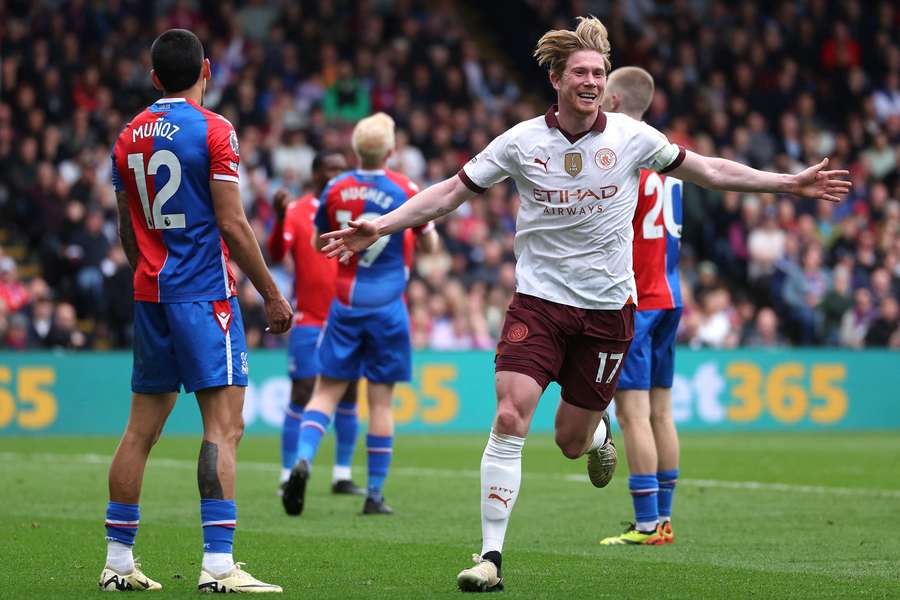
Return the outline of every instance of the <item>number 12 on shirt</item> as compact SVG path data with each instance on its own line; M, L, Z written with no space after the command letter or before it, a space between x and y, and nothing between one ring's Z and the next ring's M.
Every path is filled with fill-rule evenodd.
M186 225L185 213L162 214L162 209L165 204L177 191L180 186L182 173L181 165L176 155L171 150L160 150L153 153L148 162L145 175L144 157L142 153L132 153L127 156L128 166L134 173L137 188L147 225L149 229L183 229ZM150 200L147 185L146 174L153 176L157 174L160 167L166 167L169 172L169 178L165 185L156 193L151 211Z

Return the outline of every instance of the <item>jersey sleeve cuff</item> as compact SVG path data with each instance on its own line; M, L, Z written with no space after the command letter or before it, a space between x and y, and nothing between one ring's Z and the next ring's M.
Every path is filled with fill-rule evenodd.
M478 194L482 194L488 190L486 188L479 186L473 182L464 169L460 169L457 174L458 176L466 186L470 190L474 193Z
M219 173L213 173L211 177L213 180L233 182L234 183L239 183L239 179L238 176L234 175Z
M658 172L661 174L667 173L677 168L681 165L684 160L686 156L686 150L683 146L679 145L679 150L678 154L674 160L667 166Z

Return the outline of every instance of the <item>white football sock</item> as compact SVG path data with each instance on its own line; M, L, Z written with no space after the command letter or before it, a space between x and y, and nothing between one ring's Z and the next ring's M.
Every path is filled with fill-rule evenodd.
M126 574L131 573L134 569L133 546L112 540L108 540L106 565L121 574Z
M521 479L521 457L525 438L496 433L492 430L482 458L481 467L481 512L483 543L481 554L491 551L501 552L510 515L519 492Z
M218 553L204 552L202 562L202 569L215 576L220 576L231 571L234 567L233 555L230 553Z
M607 437L607 429L604 420L601 420L598 425L593 435L592 443L588 449L590 451L598 449L604 445Z
M642 522L638 521L635 526L638 531L645 533L647 533L655 531L658 525L659 521L650 521Z
M283 468L282 467L280 476L279 483L285 483L289 478L291 473L291 469L287 469Z
M333 469L332 482L347 480L352 480L352 468L348 466L333 465Z

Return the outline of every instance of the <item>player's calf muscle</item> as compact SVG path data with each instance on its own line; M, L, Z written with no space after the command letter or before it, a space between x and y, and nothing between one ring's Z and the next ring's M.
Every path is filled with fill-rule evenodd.
M223 489L218 474L218 458L219 452L217 444L206 440L202 441L198 463L198 474L197 472L198 486L201 497L205 499L224 499Z

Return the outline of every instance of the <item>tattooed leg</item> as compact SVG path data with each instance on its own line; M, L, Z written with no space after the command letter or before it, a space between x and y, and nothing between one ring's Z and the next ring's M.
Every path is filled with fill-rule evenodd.
M236 451L243 432L243 424L242 413L244 388L235 386L200 389L196 394L204 425L204 432L198 460L197 480L201 498L212 499L233 499L235 494Z
M214 443L207 440L203 440L200 451L198 463L197 479L201 498L212 499L224 499L223 491L218 472L218 446Z

